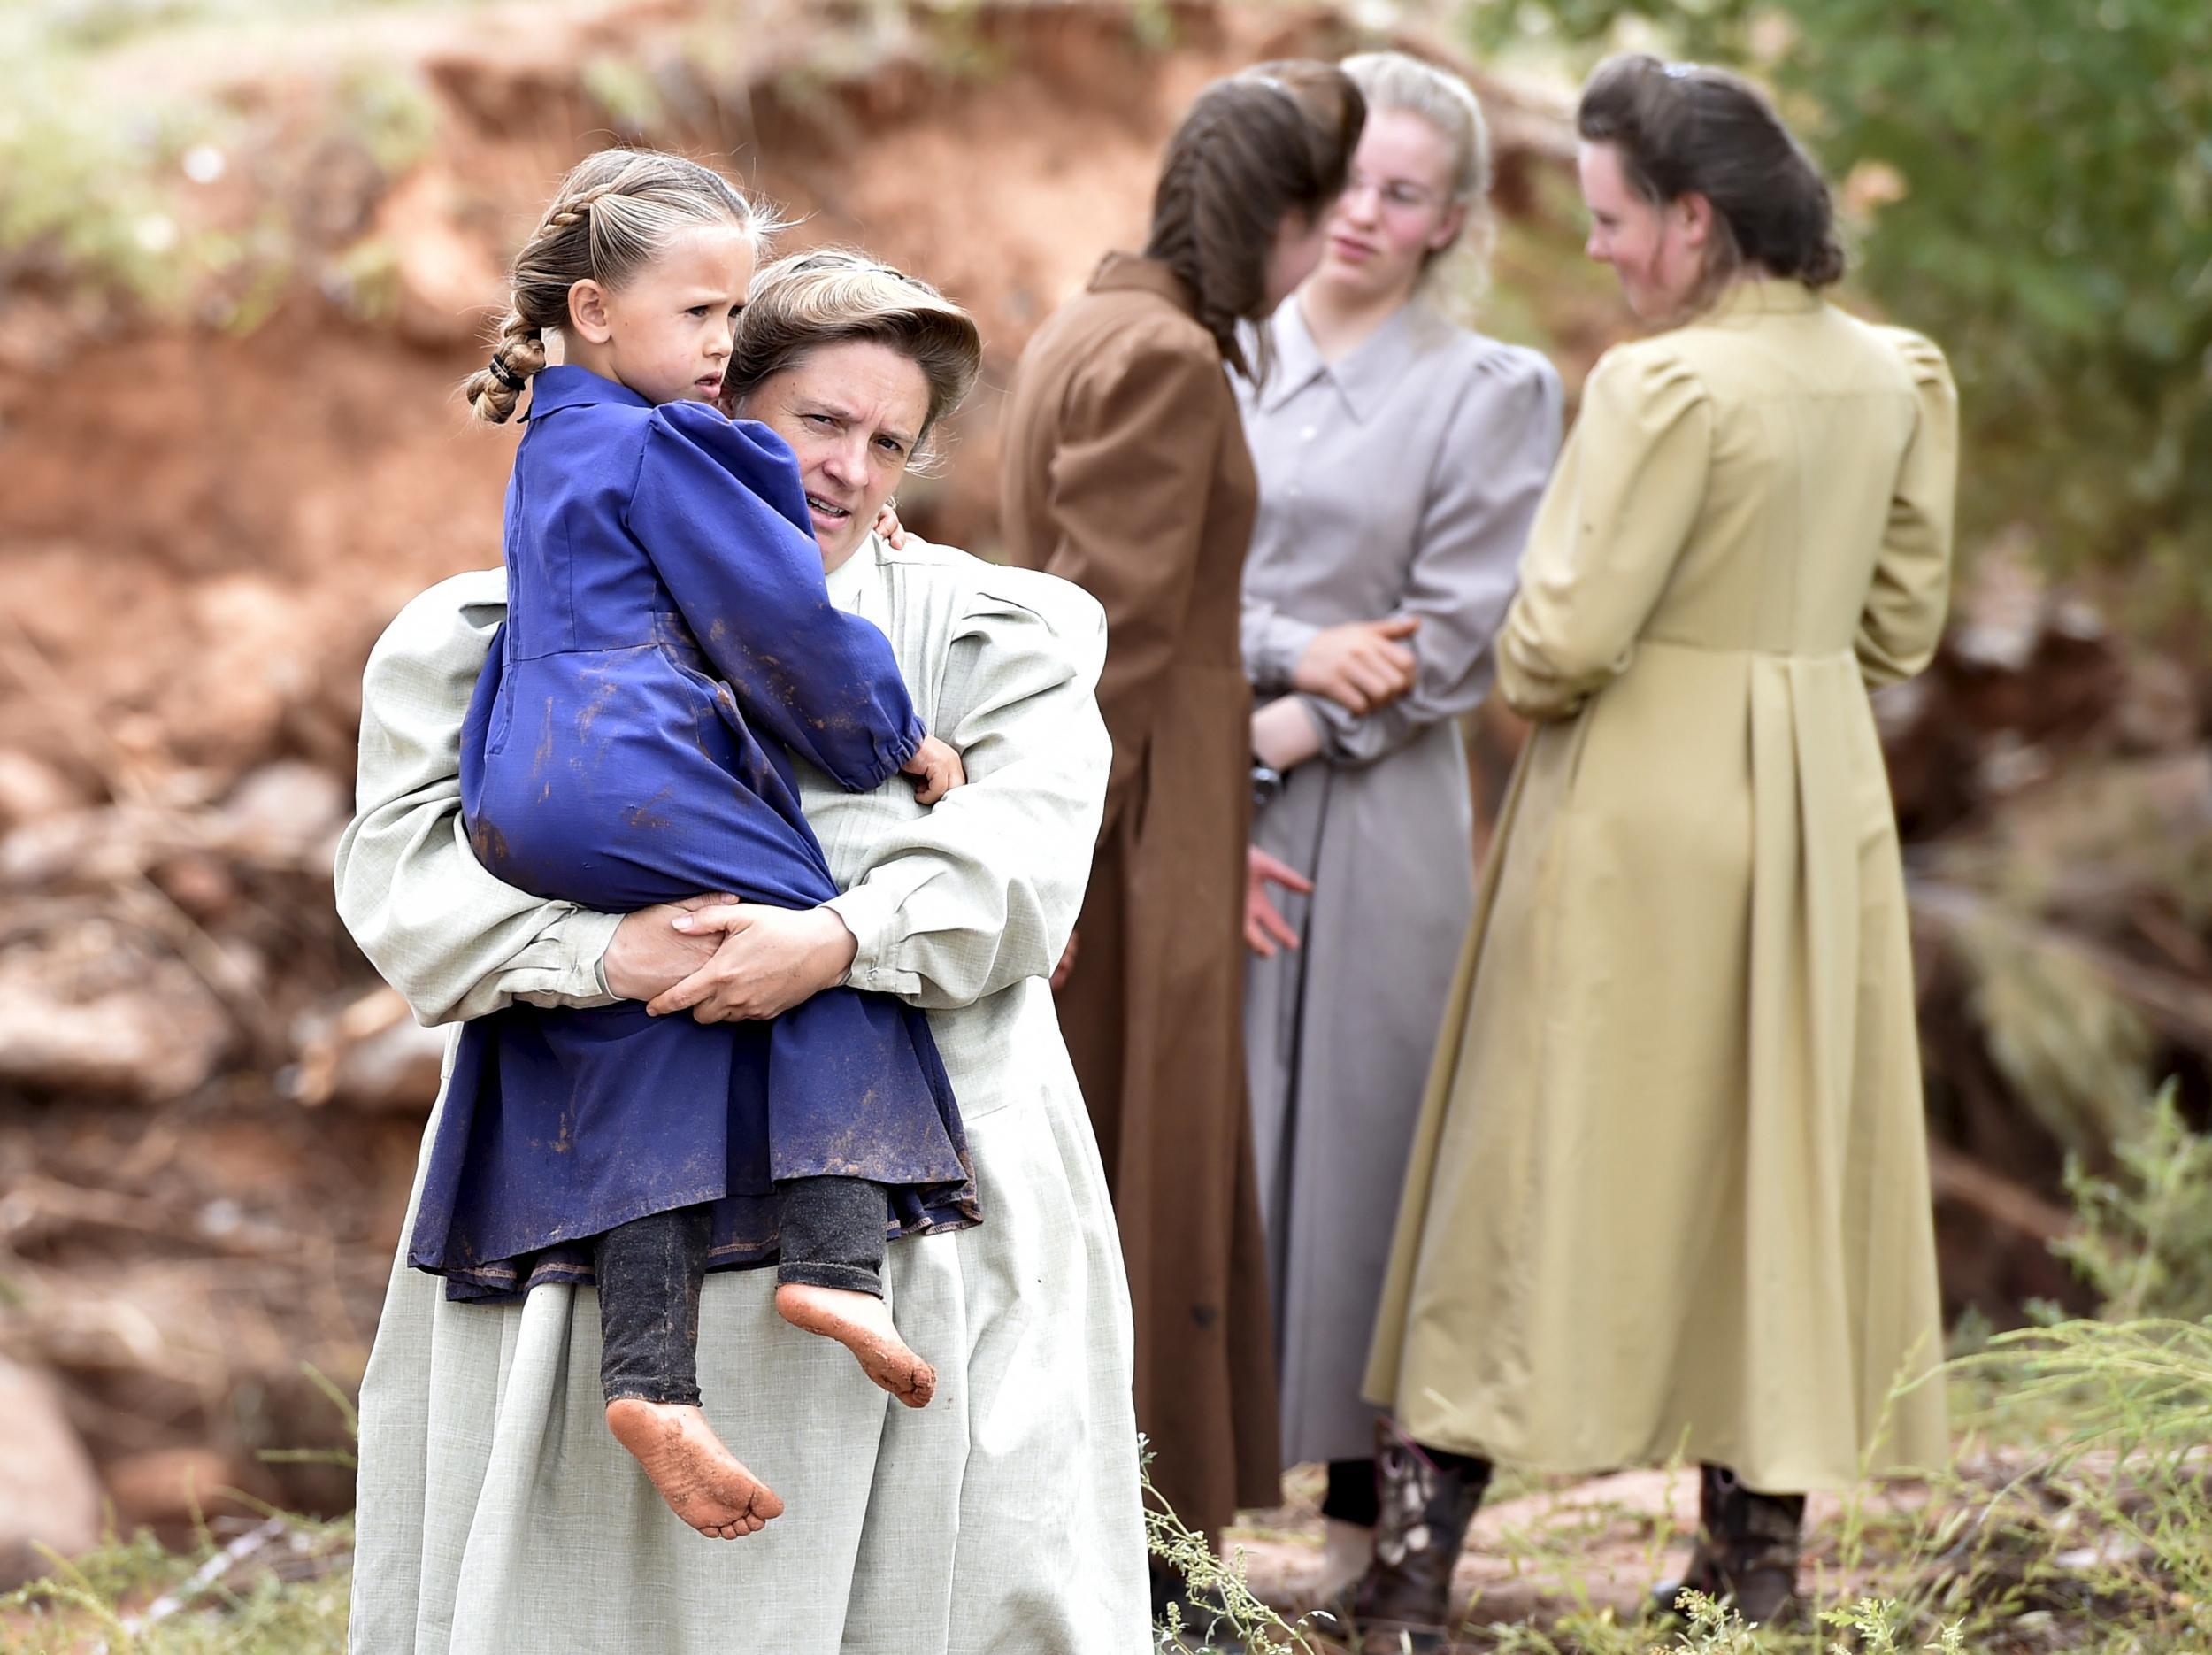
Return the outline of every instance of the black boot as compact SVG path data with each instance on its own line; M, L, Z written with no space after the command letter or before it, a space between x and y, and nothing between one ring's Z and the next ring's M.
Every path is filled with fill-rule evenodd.
M1796 1586L1805 1499L1801 1495L1770 1495L1749 1490L1726 1467L1707 1465L1701 1466L1699 1536L1688 1566L1681 1579L1660 1583L1652 1595L1661 1611L1677 1613L1676 1600L1685 1590L1728 1604L1747 1625L1778 1625L1793 1622L1802 1607Z
M1469 1527L1489 1482L1492 1467L1488 1459L1421 1447L1386 1420L1378 1422L1377 1481L1379 1502L1374 1559L1356 1591L1354 1608L1364 1651L1378 1655L1434 1655L1448 1646L1452 1574Z

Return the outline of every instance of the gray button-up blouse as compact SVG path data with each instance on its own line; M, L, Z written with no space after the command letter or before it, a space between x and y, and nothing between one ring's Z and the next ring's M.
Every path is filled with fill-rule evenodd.
M1417 617L1417 681L1410 696L1365 717L1308 697L1324 740L1323 757L1298 768L1255 823L1256 840L1316 881L1313 896L1279 900L1303 946L1248 965L1246 1027L1256 1148L1281 1353L1283 1445L1290 1461L1360 1458L1372 1453L1372 1412L1358 1397L1402 1182L1446 992L1473 907L1471 796L1456 717L1479 704L1492 681L1492 643L1515 589L1518 560L1561 440L1561 384L1541 355L1457 327L1417 301L1336 364L1325 363L1293 296L1271 319L1275 366L1260 389L1240 392L1261 500L1244 581L1242 641L1248 672L1263 699L1286 691L1300 653L1323 627L1398 614Z

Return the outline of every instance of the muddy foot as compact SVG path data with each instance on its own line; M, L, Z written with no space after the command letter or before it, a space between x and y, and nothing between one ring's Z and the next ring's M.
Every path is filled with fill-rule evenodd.
M611 1434L641 1464L665 1502L680 1519L709 1537L732 1539L754 1533L784 1511L783 1500L754 1476L730 1453L697 1408L626 1398L609 1403L604 1415Z
M936 1377L933 1367L911 1351L899 1334L882 1299L862 1292L792 1283L779 1286L774 1298L778 1312L792 1325L843 1344L853 1353L871 1380L909 1407L923 1408L933 1396Z

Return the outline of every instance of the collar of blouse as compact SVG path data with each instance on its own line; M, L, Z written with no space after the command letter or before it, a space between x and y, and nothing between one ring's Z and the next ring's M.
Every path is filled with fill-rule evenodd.
M1261 412L1273 413L1319 378L1332 381L1355 420L1364 422L1402 382L1420 353L1434 318L1417 299L1399 307L1374 333L1334 364L1327 363L1314 340L1294 294L1284 301L1266 324L1272 333L1276 360L1256 400Z

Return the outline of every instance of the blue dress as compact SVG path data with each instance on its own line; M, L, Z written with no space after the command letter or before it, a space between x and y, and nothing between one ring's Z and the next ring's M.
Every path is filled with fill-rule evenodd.
M509 611L464 723L460 766L465 819L479 860L517 888L614 912L708 891L801 910L837 895L824 853L800 811L790 752L799 752L850 790L872 789L901 769L923 735L887 638L873 626L832 605L792 454L771 431L693 402L653 406L624 387L573 366L538 374L505 505ZM510 1297L541 1280L588 1280L590 1237L649 1213L711 1203L710 1268L762 1264L775 1257L778 1182L816 1175L857 1177L887 1186L894 1237L977 1222L976 1196L957 1110L924 1014L891 996L826 989L772 1021L701 1025L687 1014L653 1019L634 1001L591 1009L511 1007L466 1025L431 1154L409 1251L411 1265L444 1275L453 1298Z

